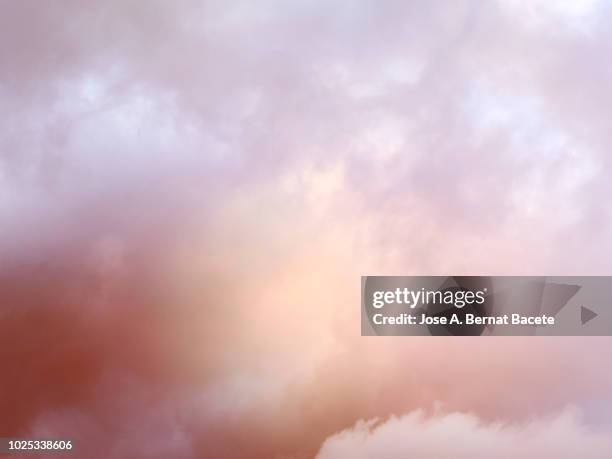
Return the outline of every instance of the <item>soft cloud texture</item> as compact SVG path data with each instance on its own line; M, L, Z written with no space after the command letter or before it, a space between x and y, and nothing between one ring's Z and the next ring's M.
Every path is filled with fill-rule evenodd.
M347 458L360 459L385 457L389 459L440 458L470 459L531 457L545 459L572 459L578 457L588 459L606 459L612 449L612 441L606 433L591 431L583 426L572 412L566 412L548 419L511 424L503 423L484 423L475 416L456 413L427 418L420 412L414 412L398 418L392 418L384 422L371 421L363 422L332 437L324 443L316 459L336 459Z
M571 403L583 411L585 429L609 427L612 380L609 339L409 340L359 337L358 280L362 274L607 274L612 266L610 196L612 83L606 58L612 50L612 10L606 1L363 1L174 1L41 2L0 0L0 360L0 414L1 434L73 436L87 458L224 457L314 457L325 439L361 420L435 409L476 413L487 433L493 420L532 429L529 419L549 416Z

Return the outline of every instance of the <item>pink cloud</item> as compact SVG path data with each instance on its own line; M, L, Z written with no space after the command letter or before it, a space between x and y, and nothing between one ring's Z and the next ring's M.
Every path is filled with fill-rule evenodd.
M315 2L125 1L44 3L26 0L4 4L0 22L0 356L4 366L0 395L0 434L73 433L88 447L88 457L157 457L138 445L148 438L166 455L236 457L314 456L323 440L358 421L435 408L474 413L479 419L455 415L458 430L500 443L520 436L515 430L545 432L543 425L525 420L532 415L545 418L571 402L585 411L585 430L607 422L612 380L609 339L413 340L359 337L358 280L362 274L604 274L610 271L610 155L611 81L605 59L612 47L610 8L602 2L449 2ZM572 432L582 424L563 416L555 420ZM429 421L409 415L406 421L423 430ZM592 434L573 435L576 442L593 440ZM507 421L495 435L497 417Z

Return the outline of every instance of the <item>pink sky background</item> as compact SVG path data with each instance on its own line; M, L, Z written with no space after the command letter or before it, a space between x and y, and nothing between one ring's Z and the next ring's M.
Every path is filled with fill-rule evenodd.
M304 459L378 458L401 459L610 459L612 451L612 338L434 338L360 337L359 276L369 274L608 275L612 267L612 155L612 5L605 0L393 1L68 1L0 0L0 431L0 436L70 437L78 446L72 457L95 459L241 458Z

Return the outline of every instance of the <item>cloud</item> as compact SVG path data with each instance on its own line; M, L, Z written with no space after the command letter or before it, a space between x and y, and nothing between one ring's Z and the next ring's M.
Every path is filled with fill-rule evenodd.
M583 425L575 413L569 410L552 417L532 420L524 423L484 422L473 415L459 413L441 414L429 417L418 411L399 417L393 417L385 421L361 421L351 428L336 434L325 441L316 459L336 459L345 458L360 459L384 457L390 459L427 459L432 458L481 459L489 458L508 459L519 457L527 459L571 459L578 457L589 459L606 459L612 450L612 442L609 432L594 431Z
M612 48L611 11L603 2L388 1L384 3L331 1L158 1L52 2L5 2L0 19L0 354L3 365L0 406L0 430L13 434L72 431L102 457L152 457L135 443L169 432L155 444L168 455L236 457L313 456L324 438L361 420L443 405L446 409L473 412L486 424L497 417L520 423L531 414L545 415L570 402L584 408L588 423L606 423L612 380L609 339L572 339L471 341L371 339L359 337L357 281L361 274L602 274L611 269L610 248L610 113L612 91L605 58Z

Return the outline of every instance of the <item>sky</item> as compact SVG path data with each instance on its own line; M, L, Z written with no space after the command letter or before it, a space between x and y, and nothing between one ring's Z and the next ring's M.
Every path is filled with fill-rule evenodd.
M361 275L606 275L611 272L612 118L612 3L605 0L318 1L71 1L0 0L0 362L0 436L74 438L77 457L114 459L211 458L333 459L346 458L432 459L449 458L606 459L612 452L612 341L608 338L454 338L360 337L359 296Z

